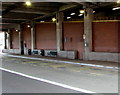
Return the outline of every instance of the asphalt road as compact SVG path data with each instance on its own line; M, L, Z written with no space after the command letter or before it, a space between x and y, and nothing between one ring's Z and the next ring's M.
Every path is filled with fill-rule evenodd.
M62 87L47 83L40 81L35 80L28 78L15 74L10 73L5 71L2 71L2 92L5 93L80 93L82 92L73 91L75 90L67 89ZM82 95L86 95L86 94L82 94ZM87 94L87 95L91 95L89 94Z
M15 71L24 74L37 77L38 78L47 79L45 80L50 80L57 83L65 84L69 86L74 87L85 90L100 93L118 93L118 73L117 71L95 68L88 67L84 66L75 65L67 64L62 64L56 63L46 62L35 60L25 59L19 58L15 58L4 56L3 55L1 60L2 66L2 68L6 68L4 69ZM62 86L58 86L51 84L43 82L36 80L31 79L14 74L2 71L4 72L2 74L3 92L20 93L44 93L78 93L76 89L76 91L69 89L63 88ZM82 92L86 95L85 91ZM1 63L0 66L1 68Z

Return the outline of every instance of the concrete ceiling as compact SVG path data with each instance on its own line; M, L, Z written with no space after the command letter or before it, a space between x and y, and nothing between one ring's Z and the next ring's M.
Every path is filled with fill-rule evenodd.
M59 2L32 2L32 6L26 6L24 2L2 2L2 6L1 10L2 14L2 22L0 22L5 29L5 26L8 26L8 24L16 24L14 23L18 24L26 22L30 22L32 20L36 21L36 20L51 16L55 15L55 13L59 11L63 11L67 9L74 8L72 7L76 7L80 4L76 3L72 3L66 2L67 3ZM2 24L3 23L5 24Z
M116 2L118 0L30 0L33 2L97 2L95 1L100 2ZM26 0L0 0L2 2L24 2Z
M2 22L0 22L0 25L3 25L3 29L4 28L9 24L19 24L24 22L28 22L32 20L36 21L37 20L52 16L54 16L56 12L60 11L64 11L63 12L67 10L70 12L74 9L74 10L77 9L83 8L83 6L89 6L93 8L99 8L108 6L112 6L112 7L116 5L112 2L101 2L104 1L105 0L99 0L100 2L77 2L80 0L77 0L73 2L52 2L55 0L52 0L48 2L44 0L44 2L40 1L42 2L35 2L38 0L34 0L34 2L32 2L32 6L27 7L24 2L24 0L20 0L23 2L19 2L21 1L19 0L15 2L11 0L11 2L8 1L10 0L3 0L2 4L2 8L1 6L0 10L2 13ZM86 0L86 1L90 1L90 0ZM95 1L93 0L91 0L91 1Z

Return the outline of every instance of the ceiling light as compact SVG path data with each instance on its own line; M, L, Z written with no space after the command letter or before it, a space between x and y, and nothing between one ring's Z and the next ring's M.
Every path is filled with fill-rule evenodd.
M82 16L84 14L80 14L77 16Z
M52 18L53 23L55 20L56 22L56 18Z
M18 32L18 30L15 31Z
M84 10L80 10L80 13L83 14L84 14Z
M1 16L0 16L1 19L3 17Z
M27 25L28 29L30 26L31 25Z
M70 15L75 15L75 13L71 13Z
M114 10L120 9L120 7L116 7L116 8L111 9Z
M46 22L44 21L39 21L42 22Z
M120 0L117 0L117 3L120 3Z
M72 17L67 17L67 19L70 19Z
M28 6L31 6L31 2L32 1L28 0L24 3Z
M92 12L95 13L95 11Z

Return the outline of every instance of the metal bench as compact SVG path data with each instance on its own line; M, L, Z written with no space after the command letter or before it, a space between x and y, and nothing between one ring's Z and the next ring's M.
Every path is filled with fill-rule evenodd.
M57 56L57 51L51 51L47 54L50 56Z
M38 52L39 51L35 50L34 49L33 54L38 54Z

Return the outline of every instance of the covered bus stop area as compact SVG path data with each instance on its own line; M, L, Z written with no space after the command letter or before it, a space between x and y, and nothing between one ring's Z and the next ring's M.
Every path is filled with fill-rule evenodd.
M88 93L88 95L92 93L118 93L118 89L119 85L118 77L119 65L120 47L119 49L120 43L119 39L120 37L120 1L110 1L99 0L96 2L87 0L81 1L53 1L55 0L47 1L37 1L32 0L22 1L5 1L5 0L1 2L0 12L1 10L0 19L0 32L5 35L2 40L4 48L0 54L1 58L1 65L0 69L2 72L2 93ZM34 81L29 80L33 78ZM28 80L25 78L30 78Z

